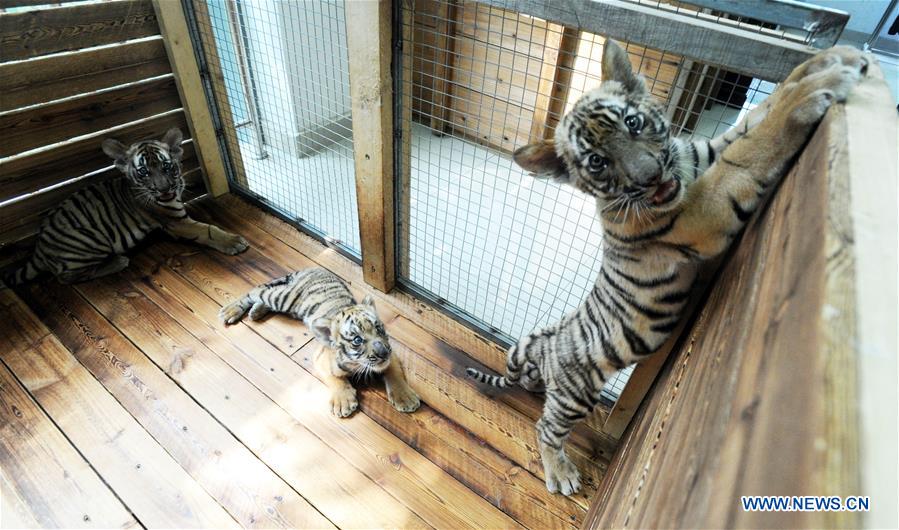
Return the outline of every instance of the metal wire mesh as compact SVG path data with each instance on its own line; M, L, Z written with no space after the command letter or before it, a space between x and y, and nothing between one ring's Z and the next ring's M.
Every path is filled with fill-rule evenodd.
M510 342L533 329L553 322L578 305L592 286L600 266L602 233L591 199L571 188L535 181L511 161L510 152L536 138L550 138L557 122L583 93L600 84L603 37L467 0L407 0L402 5L399 23L403 41L402 71L397 89L401 96L400 122L405 140L399 168L402 180L399 254L403 281L462 314L469 321ZM650 91L667 104L668 116L681 134L711 138L723 132L772 91L774 84L734 74L658 50L624 42L635 69L645 77ZM630 373L628 369L606 386L606 398L616 400Z
M310 0L302 2L283 2L275 0L194 0L197 30L204 45L211 72L218 67L225 87L217 91L216 98L220 110L226 97L229 112L223 113L222 127L231 151L232 161L238 160L244 171L237 170L232 186L259 198L281 213L300 222L318 234L330 238L358 258L360 250L353 153L348 58L343 0Z

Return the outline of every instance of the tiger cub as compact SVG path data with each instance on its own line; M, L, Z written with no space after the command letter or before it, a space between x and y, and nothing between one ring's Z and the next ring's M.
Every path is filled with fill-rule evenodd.
M304 322L323 346L316 354L314 362L331 393L330 404L332 413L339 417L348 417L358 408L356 392L349 380L355 376L367 377L372 374L383 374L390 403L400 412L413 412L420 407L420 398L407 383L398 357L393 357L390 343L383 324L377 314L371 296L366 296L359 305L342 280L329 271L318 267L298 271L255 288L238 300L222 308L218 316L226 326L240 321L248 312L251 320L259 320L272 311L288 314Z
M577 309L557 322L520 339L508 352L505 377L496 377L469 368L468 374L480 382L502 387L517 383L529 390L546 392L543 413L536 426L548 491L570 495L580 488L579 472L562 448L575 423L584 418L598 404L602 385L620 369L640 361L660 348L677 324L694 284L698 263L723 253L775 185L832 103L844 100L865 69L868 60L858 51L844 46L826 50L797 67L770 97L734 129L711 141L672 138L663 107L648 95L643 79L633 73L625 51L608 40L602 58L602 85L583 96L558 124L553 140L526 145L514 152L514 161L539 178L553 178L594 197L605 236L601 268L592 291Z
M159 228L173 236L191 240L231 255L244 251L249 246L242 236L226 232L215 226L193 220L187 214L181 197L185 184L181 174L182 132L173 127L161 139L136 142L129 147L111 138L102 143L102 150L115 161L115 166L124 176L93 185L77 192L65 200L43 221L34 251L28 262L5 279L9 285L17 285L33 279L43 272L53 274L62 284L86 281L123 270L130 263L124 253L133 248L152 231Z

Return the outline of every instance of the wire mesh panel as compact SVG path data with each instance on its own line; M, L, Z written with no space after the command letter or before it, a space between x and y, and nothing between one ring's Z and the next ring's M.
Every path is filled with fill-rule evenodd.
M402 70L396 83L402 112L397 112L404 140L398 167L402 181L400 194L399 247L401 281L507 343L541 326L552 323L577 306L590 290L599 270L602 253L602 232L592 200L574 189L535 180L514 164L510 155L516 148L539 138L550 138L559 119L581 96L601 82L601 60L604 37L534 17L468 0L404 0L397 19L402 38ZM662 51L624 42L635 70L643 75L652 94L667 104L667 113L678 133L711 138L722 133L771 92L775 84L699 63ZM615 401L631 371L626 370L606 385L605 398Z
M353 154L348 58L344 4L343 0L309 0L301 2L286 2L274 0L193 0L194 20L213 77L220 70L219 86L214 95L221 114L222 127L235 169L232 186L253 196L318 235L329 238L346 251L358 257L360 249Z

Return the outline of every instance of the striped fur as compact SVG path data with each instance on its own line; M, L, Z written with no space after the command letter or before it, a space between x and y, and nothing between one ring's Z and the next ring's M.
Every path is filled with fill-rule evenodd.
M764 104L749 113L741 123L717 139L688 141L671 137L668 123L659 104L649 97L641 79L633 74L625 51L608 41L603 58L603 85L582 97L560 123L553 141L530 144L515 152L516 163L538 175L569 184L594 197L605 235L603 260L594 287L579 307L560 321L528 335L509 349L505 376L491 376L469 368L468 373L479 382L501 387L518 384L530 390L546 390L544 411L536 427L548 490L570 495L580 488L578 471L565 454L563 445L574 425L595 408L604 383L617 372L657 351L677 325L692 289L699 263L723 252L769 193L832 102L844 100L867 62L857 50L842 47L828 50L799 66Z
M366 379L373 374L384 374L389 399L399 411L408 412L416 410L420 404L419 398L406 382L399 360L393 358L390 343L383 324L377 314L371 296L366 297L361 304L357 303L347 287L340 278L325 269L311 268L298 271L256 287L239 299L221 309L219 316L224 325L235 324L248 314L251 320L257 320L272 312L284 313L304 322L324 347L316 355L316 365L332 392L331 405L333 413L340 417L347 417L359 407L355 391L347 379L360 377Z
M242 237L225 232L214 226L196 222L188 216L181 198L185 185L181 174L182 136L178 129L170 129L161 141L150 140L135 143L130 148L111 138L103 142L103 150L111 157L124 176L93 185L77 192L65 200L43 221L33 254L24 265L5 278L7 284L16 285L32 280L42 273L54 274L63 284L84 281L120 271L128 265L128 258L124 255L154 230L160 228L175 236L194 240L229 254L235 254L248 248Z

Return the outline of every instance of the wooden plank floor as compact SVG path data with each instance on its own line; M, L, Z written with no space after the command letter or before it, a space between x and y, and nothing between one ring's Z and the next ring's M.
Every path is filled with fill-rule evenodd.
M333 419L327 407L327 392L310 361L315 344L303 325L280 315L225 328L216 320L219 308L257 284L299 268L322 264L345 278L358 296L371 292L355 266L279 220L233 197L195 202L194 212L248 238L252 249L234 258L159 237L133 255L130 268L117 275L71 287L50 281L17 289L0 288L0 465L0 526L86 527L433 528L579 528L615 443L588 424L577 429L569 451L586 477L585 491L571 499L545 492L533 425L540 412L541 398L522 391L484 393L463 376L466 365L495 366L497 350L460 327L458 331L405 295L376 293L379 312L406 367L408 380L424 399L422 409L410 415L391 408L381 384L362 390L360 412L348 419ZM428 332L437 323L443 338L467 348L465 353Z

